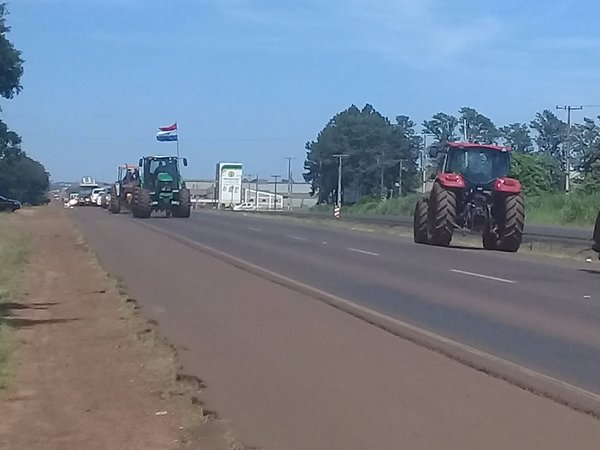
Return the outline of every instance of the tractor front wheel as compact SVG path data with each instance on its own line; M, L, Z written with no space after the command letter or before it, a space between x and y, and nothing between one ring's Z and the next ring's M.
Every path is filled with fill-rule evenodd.
M114 185L111 188L111 195L109 205L109 211L114 214L119 214L121 209L119 199L117 195L116 188Z
M428 204L428 240L430 244L441 246L449 246L452 239L454 229L456 221L456 212L457 208L456 201L456 193L443 187L439 183L435 183L432 190Z
M414 242L420 244L427 244L428 242L427 219L428 221L428 205L425 199L422 198L417 201L415 208L413 226Z
M151 204L150 193L147 189L136 187L133 192L132 207L132 211L133 217L138 218L149 218L151 214L152 210Z
M173 206L173 216L179 218L190 218L191 209L190 192L187 188L182 188L179 193L179 205Z
M525 218L525 202L523 194L519 194L507 195L499 200L502 216L500 226L498 245L498 249L507 252L514 252L518 251L522 240Z

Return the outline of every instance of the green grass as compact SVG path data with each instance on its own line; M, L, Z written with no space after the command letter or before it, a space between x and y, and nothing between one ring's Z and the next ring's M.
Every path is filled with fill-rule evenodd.
M594 194L585 194L574 192L568 195L563 193L550 193L537 196L526 196L526 221L532 224L565 226L592 227L600 208L600 193ZM344 214L349 215L354 214L371 215L393 215L412 216L416 202L420 194L410 194L405 197L392 199L382 202L377 199L365 197L359 200L356 204L344 208ZM327 205L319 205L311 209L318 211L330 211L332 207Z
M10 304L20 297L23 274L29 251L29 235L18 230L16 224L8 220L0 220L0 227L0 342L0 389L6 388L8 382L10 357L14 347L11 328L6 319L11 314Z

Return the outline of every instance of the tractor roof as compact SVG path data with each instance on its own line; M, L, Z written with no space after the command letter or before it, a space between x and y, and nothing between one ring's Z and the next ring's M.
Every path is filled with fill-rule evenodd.
M510 152L510 147L501 146L497 145L489 144L485 144L466 142L450 142L446 144L450 148L456 148L469 150L482 149L488 149L503 152Z

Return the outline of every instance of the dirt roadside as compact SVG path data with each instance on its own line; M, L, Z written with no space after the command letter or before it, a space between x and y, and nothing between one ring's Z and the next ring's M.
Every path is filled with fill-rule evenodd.
M220 425L209 418L201 408L201 381L183 375L183 381L176 381L177 371L173 350L158 338L152 326L135 314L135 303L126 300L115 279L108 277L61 210L51 207L22 211L11 224L33 235L31 252L24 279L24 298L13 300L6 321L14 327L17 346L12 363L12 372L8 389L0 392L0 448L9 450L156 449L200 448L215 450L235 447Z

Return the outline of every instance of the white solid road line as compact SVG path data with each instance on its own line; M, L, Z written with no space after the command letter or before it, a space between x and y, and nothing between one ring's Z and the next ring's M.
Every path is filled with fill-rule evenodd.
M378 253L362 250L354 248L347 248L347 250L358 253L374 256L380 256Z
M251 227L247 227L248 229L254 231L259 232L263 231L259 228Z
M456 273L464 275L476 277L500 282L512 284L516 283L516 281L496 277L477 273L469 272L461 270L455 269L450 269L450 271Z
M308 239L304 237L289 235L287 237L294 240L303 241L307 241Z

